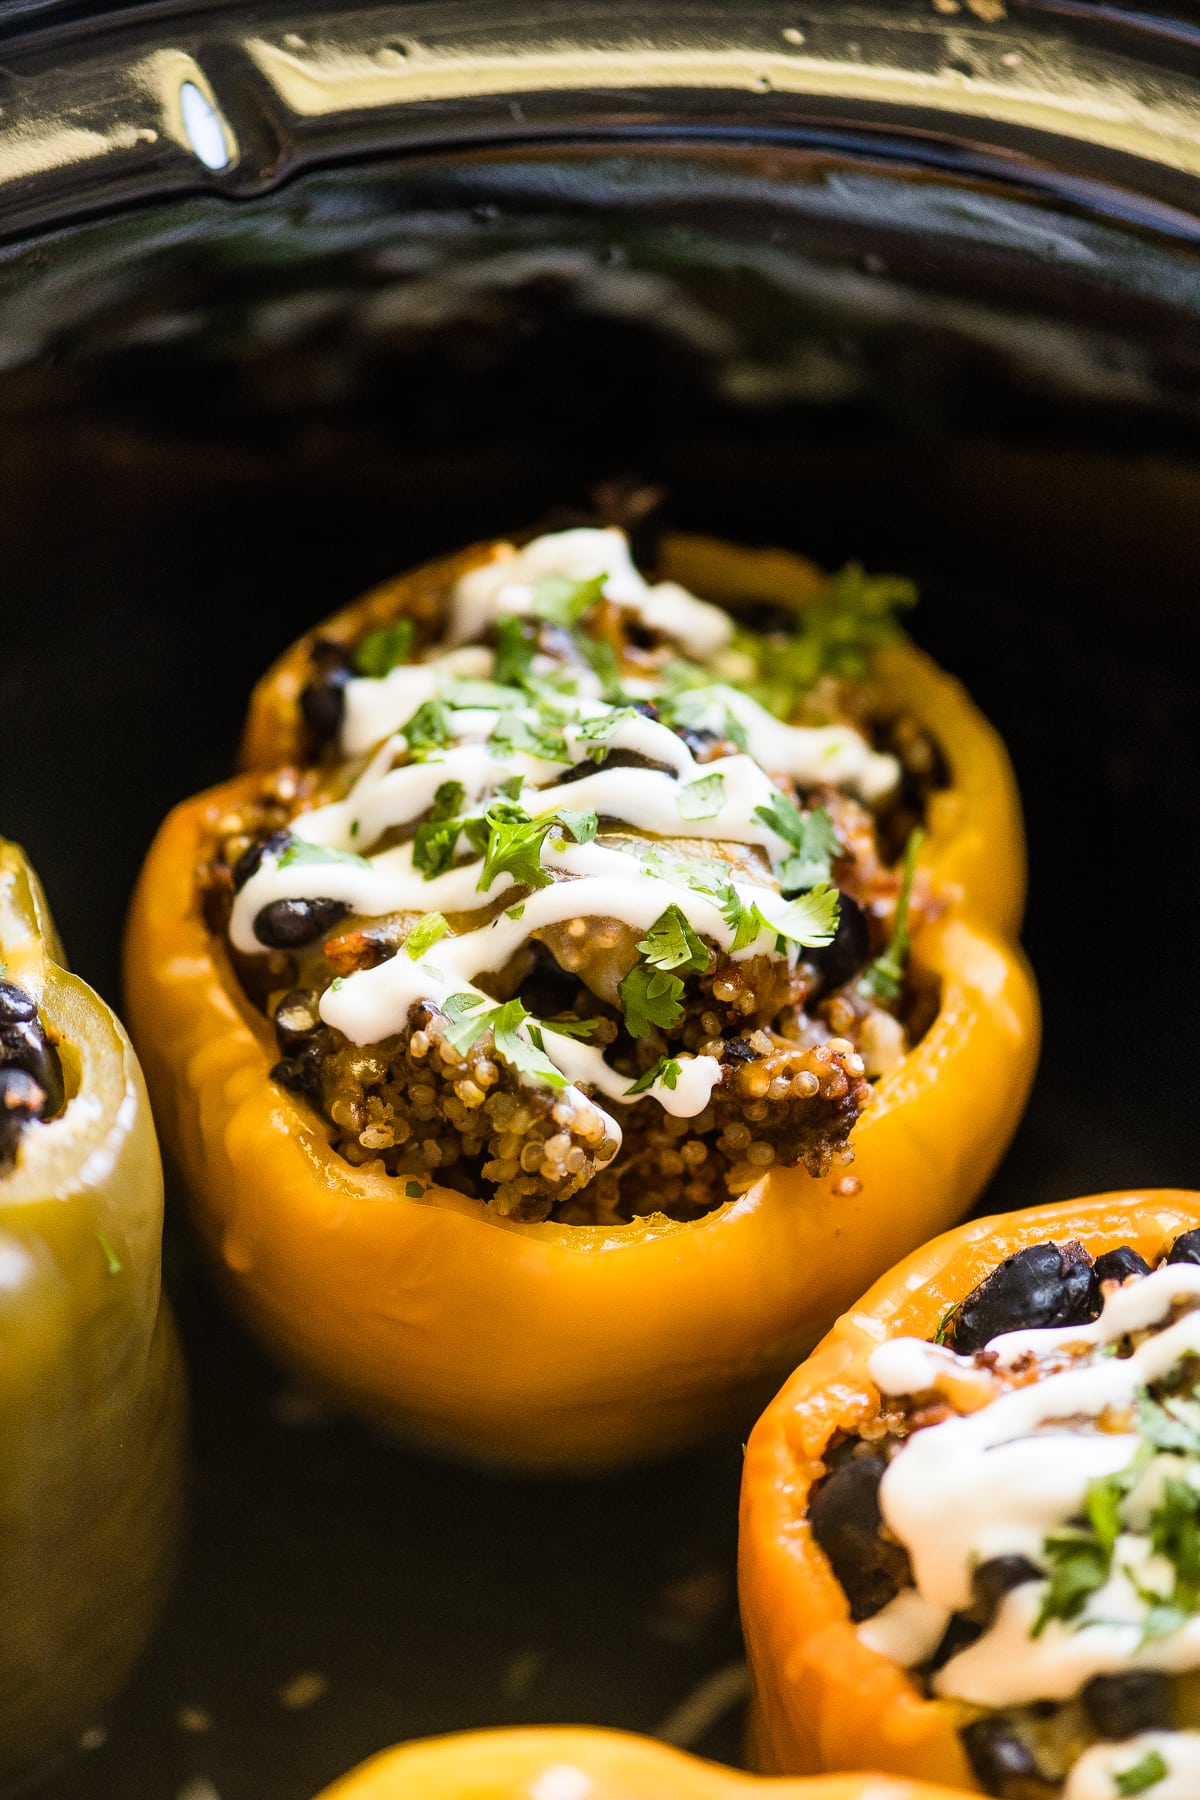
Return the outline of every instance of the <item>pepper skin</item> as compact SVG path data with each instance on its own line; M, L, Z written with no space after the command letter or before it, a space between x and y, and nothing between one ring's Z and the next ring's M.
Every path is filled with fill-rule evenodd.
M161 1167L147 1096L131 1045L111 1012L81 980L69 974L37 880L18 847L0 840L0 952L6 979L32 997L62 1063L68 1100L58 1116L23 1131L14 1160L0 1180L0 1777L23 1769L91 1722L116 1690L148 1636L173 1568L180 1507L184 1402L181 1366L168 1312L160 1297Z
M941 1011L926 1036L881 1083L854 1134L856 1191L839 1168L817 1181L799 1169L773 1169L746 1194L692 1224L651 1216L618 1228L515 1222L448 1188L409 1200L389 1177L349 1166L331 1150L319 1115L268 1079L276 1054L271 1024L244 999L221 943L209 933L197 904L195 875L220 818L255 791L257 777L243 777L179 806L162 827L139 881L126 940L126 987L130 1017L166 1141L187 1177L200 1227L245 1313L286 1357L364 1410L459 1451L538 1467L598 1467L666 1451L743 1419L870 1275L970 1205L1015 1129L1034 1069L1038 1031L1035 993L1023 959L994 919L1017 909L1023 864L1019 818L1004 751L955 685L916 657L911 678L958 741L945 742L952 767L970 770L969 785L943 794L929 874L946 869L950 904L915 936L912 965L941 979ZM292 650L258 689L251 708L245 754L256 766L299 748L296 702L306 674L303 656ZM419 585L443 582L488 551L476 549L378 591L321 630L347 638L387 620ZM969 839L995 828L994 863L1008 884L968 891Z
M317 1800L966 1800L949 1789L867 1775L772 1781L739 1773L632 1734L581 1728L529 1728L470 1733L410 1743L379 1754L323 1792Z
M770 1773L804 1774L870 1764L898 1775L980 1791L961 1746L953 1703L923 1698L905 1671L859 1642L844 1595L804 1518L807 1494L821 1472L823 1452L837 1429L852 1431L877 1412L879 1396L867 1373L868 1357L882 1339L905 1335L933 1338L943 1317L1007 1256L1036 1243L1080 1241L1093 1256L1127 1243L1153 1264L1180 1232L1200 1226L1200 1194L1177 1189L1100 1195L969 1223L943 1235L893 1268L842 1318L769 1406L748 1441L742 1486L739 1579L743 1621L754 1686L752 1737L755 1765Z

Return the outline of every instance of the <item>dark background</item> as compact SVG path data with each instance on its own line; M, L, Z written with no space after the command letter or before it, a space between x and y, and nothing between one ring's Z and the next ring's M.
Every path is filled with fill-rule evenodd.
M248 686L289 639L378 577L470 538L560 519L616 476L660 486L663 522L915 573L924 591L913 634L966 682L1009 742L1027 805L1032 875L1026 938L1047 1008L1044 1061L1027 1118L983 1205L993 1211L1110 1187L1196 1181L1196 790L1200 775L1195 552L1200 283L1193 251L1014 185L801 149L534 150L312 177L249 208L208 201L125 217L9 254L0 267L0 556L0 822L39 866L76 967L115 1003L121 915L142 854L168 806L229 770ZM208 1287L176 1203L168 1226L167 1275L192 1371L195 1443L192 1538L179 1589L138 1678L82 1748L23 1790L33 1800L304 1800L358 1758L402 1736L501 1722L577 1720L680 1732L712 1755L738 1755L736 1708L703 1728L671 1714L740 1655L732 1580L740 1437L655 1468L587 1482L484 1473L428 1457L325 1411L252 1347Z

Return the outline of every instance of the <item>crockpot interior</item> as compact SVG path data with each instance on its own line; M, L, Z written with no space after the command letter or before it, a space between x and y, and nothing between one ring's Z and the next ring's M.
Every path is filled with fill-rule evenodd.
M1044 1061L1028 1118L985 1203L990 1211L1114 1186L1194 1180L1195 1124L1187 1085L1200 985L1193 916L1200 864L1193 798L1200 776L1194 523L1200 503L1200 267L1188 234L1013 173L918 160L906 146L701 139L692 134L446 154L314 173L254 200L198 199L128 211L8 248L0 262L0 551L4 572L0 723L4 831L23 840L42 872L77 967L114 999L121 914L141 853L170 803L228 772L248 686L281 645L376 578L465 540L602 509L616 488L659 490L643 539L664 522L915 573L924 591L913 633L963 678L1009 741L1025 797L1032 855L1027 942L1047 1009ZM425 1461L311 1409L241 1340L175 1243L171 1268L193 1357L201 1470L194 1551L172 1616L109 1741L30 1789L44 1800L112 1800L135 1767L148 1800L203 1772L223 1800L300 1800L356 1757L400 1735L508 1720L578 1717L651 1729L691 1684L738 1654L729 1578L737 1445L601 1484L499 1482ZM288 1708L286 1682L309 1671L328 1682L322 1699ZM737 1754L732 1723L701 1747Z

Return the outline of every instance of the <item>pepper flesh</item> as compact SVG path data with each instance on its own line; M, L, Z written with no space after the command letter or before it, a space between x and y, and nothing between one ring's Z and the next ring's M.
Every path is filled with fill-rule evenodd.
M1181 1232L1200 1226L1200 1195L1178 1189L1100 1195L968 1223L943 1235L890 1270L843 1316L767 1408L748 1442L742 1485L739 1573L741 1607L754 1688L751 1734L756 1766L770 1773L800 1774L851 1767L864 1759L888 1772L980 1791L959 1740L957 1710L950 1701L924 1698L907 1672L859 1641L845 1595L804 1518L807 1494L823 1470L822 1455L836 1430L852 1432L877 1413L880 1397L866 1370L871 1353L884 1338L910 1335L932 1340L944 1316L1009 1255L1037 1243L1079 1241L1093 1255L1128 1244L1153 1264Z
M254 795L259 778L248 775L179 806L162 827L138 885L126 940L126 982L131 1018L165 1136L188 1178L200 1227L244 1310L280 1352L365 1410L461 1450L536 1466L603 1466L667 1450L741 1419L870 1274L970 1204L1016 1127L1036 1061L1037 1009L1031 977L995 914L1018 911L1024 869L1019 812L1004 749L955 684L914 652L904 652L904 679L942 736L953 776L930 835L929 878L946 881L946 907L913 944L913 968L941 982L941 1006L933 1027L878 1089L855 1133L852 1192L841 1169L817 1180L798 1169L775 1169L741 1196L691 1224L653 1215L616 1228L498 1219L479 1201L442 1187L410 1199L391 1178L338 1159L316 1112L268 1079L276 1055L270 1023L244 997L221 943L208 930L198 907L195 875L221 818ZM296 752L303 741L296 708L309 664L303 646L292 649L255 692L244 745L256 768ZM438 589L490 552L480 547L387 586L319 629L347 641L395 616L416 591ZM973 886L971 843L986 838L1001 881ZM753 557L740 592L754 593Z
M63 967L62 951L37 880L18 847L0 840L0 952L8 980L30 994L57 1046L66 1077L67 1103L59 1115L24 1132L14 1164L0 1179L0 1575L0 1773L16 1773L88 1723L113 1694L148 1636L173 1568L180 1509L183 1409L182 1369L168 1311L159 1293L163 1178L148 1100L132 1047L112 1013L86 985Z
M629 1733L579 1728L531 1728L470 1733L405 1744L374 1757L323 1792L317 1800L966 1800L948 1789L866 1775L771 1781L743 1774Z

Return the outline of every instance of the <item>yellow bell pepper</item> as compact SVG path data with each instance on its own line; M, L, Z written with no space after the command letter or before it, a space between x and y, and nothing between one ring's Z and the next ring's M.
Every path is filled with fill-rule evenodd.
M582 1728L532 1728L480 1732L409 1743L377 1755L324 1791L317 1800L966 1800L948 1789L871 1775L771 1781L743 1774L629 1733Z
M206 928L195 881L223 816L255 794L258 777L247 775L179 806L162 827L139 881L126 938L126 986L130 1016L164 1134L191 1187L197 1221L246 1314L284 1355L364 1410L466 1452L541 1466L600 1466L668 1450L743 1417L873 1272L965 1210L990 1174L1018 1121L1035 1065L1039 1021L1032 981L1010 934L1021 904L1024 865L1019 811L1003 747L957 686L914 651L886 652L875 677L895 710L907 707L938 734L952 777L933 805L924 864L944 906L914 937L912 966L941 982L940 1012L925 1036L879 1086L853 1137L855 1182L775 1167L746 1193L691 1224L653 1215L616 1228L515 1222L446 1187L412 1200L385 1174L352 1167L332 1151L320 1116L269 1078L276 1055L271 1024L244 998L221 941ZM297 709L308 661L303 645L288 653L254 693L245 740L245 759L258 769L296 755L304 739ZM358 603L313 634L350 640L445 588L447 580L490 552L482 548L419 571ZM755 592L756 561L748 556L740 593Z
M924 1698L906 1670L862 1644L851 1621L847 1598L806 1524L806 1495L823 1470L823 1453L837 1430L851 1432L878 1412L879 1395L866 1370L871 1353L885 1337L933 1338L944 1316L1006 1257L1038 1243L1079 1241L1093 1255L1128 1244L1153 1264L1181 1232L1200 1226L1200 1194L1174 1189L1100 1195L968 1223L939 1237L888 1272L835 1325L814 1353L794 1373L757 1423L747 1446L742 1489L738 1576L743 1622L753 1679L752 1739L756 1766L769 1773L796 1775L851 1768L865 1761L896 1775L980 1791L959 1739L959 1715L952 1701Z
M36 1007L35 1037L49 1041L63 1078L65 1101L55 1114L26 1125L0 1167L0 1739L0 1774L14 1774L87 1724L114 1693L149 1634L173 1566L180 1507L183 1408L182 1370L160 1283L162 1174L148 1101L131 1045L111 1012L81 980L67 972L40 886L19 848L0 839L0 950L8 1015L26 998Z

